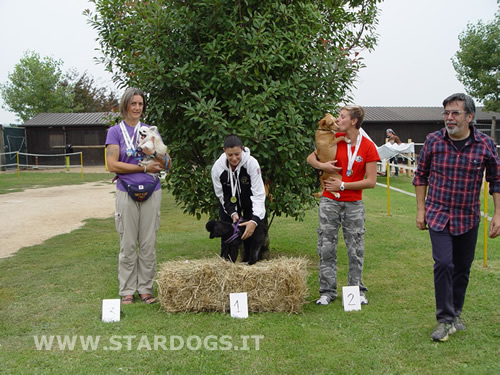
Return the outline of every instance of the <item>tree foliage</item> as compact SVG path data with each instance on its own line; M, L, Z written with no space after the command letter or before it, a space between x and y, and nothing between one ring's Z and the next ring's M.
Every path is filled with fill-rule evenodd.
M67 84L71 86L73 95L72 112L81 113L86 112L90 113L97 112L107 112L114 108L118 108L118 99L113 91L107 89L107 88L97 86L95 80L85 72L80 75L75 69L67 73Z
M9 82L0 86L0 92L6 109L15 113L23 122L28 120L40 113L47 112L68 112L73 100L71 89L66 83L63 78L63 74L61 70L62 61L48 57L40 58L39 54L35 52L26 52L21 59L19 63L15 65L13 72L8 75Z
M198 217L204 212L214 216L218 211L210 177L211 166L222 151L223 140L228 133L237 133L260 163L264 180L269 191L267 202L268 212L301 218L305 207L314 203L315 173L305 160L314 147L314 135L318 120L328 111L335 110L340 102L348 101L357 71L363 66L359 51L375 47L375 30L378 0L290 0L286 1L268 0L156 0L146 1L96 0L96 13L87 11L89 22L97 31L104 63L121 86L137 86L149 94L148 123L160 126L173 156L175 173L169 175L168 184L177 200L183 204L185 211Z
M500 112L499 84L500 80L500 13L497 12L495 19L491 22L486 24L480 21L476 24L468 24L466 30L461 33L459 37L460 47L452 61L458 78L466 88L467 93L483 102L486 110L491 111Z

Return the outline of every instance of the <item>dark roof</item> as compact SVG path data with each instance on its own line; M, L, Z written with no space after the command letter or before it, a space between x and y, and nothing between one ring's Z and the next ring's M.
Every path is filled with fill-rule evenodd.
M95 113L43 113L38 115L24 123L22 126L28 127L35 126L76 126L80 125L89 126L100 126L109 124L109 116L117 117L120 114L107 112L97 112Z
M364 108L366 113L365 117L365 121L382 122L408 122L431 121L442 121L442 107L374 107L366 106ZM87 126L98 125L107 125L109 116L118 117L119 113L100 112L96 113L43 113L36 116L22 125L27 127L34 126L74 126L83 125ZM493 115L498 119L500 118L500 113L496 112L483 112L482 107L478 107L476 111L476 121L483 122L490 122Z
M403 122L434 121L442 121L443 118L441 114L444 108L440 107L373 107L365 106L365 117L364 121ZM476 121L491 121L492 116L496 116L497 119L500 118L500 113L494 112L483 112L483 107L476 107Z

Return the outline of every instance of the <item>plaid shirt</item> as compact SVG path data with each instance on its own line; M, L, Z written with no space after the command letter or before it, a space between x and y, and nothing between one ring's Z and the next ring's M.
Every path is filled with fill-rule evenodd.
M474 126L470 126L472 134L460 151L455 146L444 128L428 135L418 158L418 163L413 182L414 186L429 186L426 201L426 220L429 227L436 231L442 231L449 222L449 232L453 235L463 234L479 224L480 218L480 195L484 170L486 171L486 179L489 183L489 194L500 193L500 162L494 141L489 137L477 130Z

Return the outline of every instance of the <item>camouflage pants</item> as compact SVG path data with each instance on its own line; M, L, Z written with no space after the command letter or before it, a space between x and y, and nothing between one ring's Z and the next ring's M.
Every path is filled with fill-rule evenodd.
M349 261L348 278L348 286L360 285L360 294L364 295L367 289L363 284L362 279L364 251L364 234L366 230L364 224L366 219L364 205L361 200L352 202L340 202L321 196L319 206L319 216L318 241L317 250L319 257L319 280L320 294L329 296L333 299L337 297L337 250L339 229L342 225L343 236L347 251Z

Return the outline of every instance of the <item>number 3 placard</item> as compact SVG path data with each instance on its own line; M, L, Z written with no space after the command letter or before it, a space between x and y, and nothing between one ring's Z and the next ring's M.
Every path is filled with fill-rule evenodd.
M243 293L230 293L230 311L231 317L238 318L248 318L248 309L247 292Z
M360 293L359 286L346 286L342 288L344 310L346 311L361 310L360 295Z

